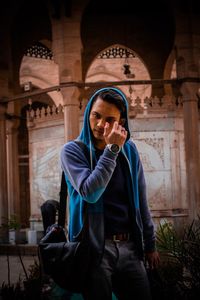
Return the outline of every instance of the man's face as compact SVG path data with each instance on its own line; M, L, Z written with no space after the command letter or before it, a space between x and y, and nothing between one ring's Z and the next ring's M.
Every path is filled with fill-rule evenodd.
M109 131L111 131L114 123L115 121L120 122L120 112L118 108L115 105L102 100L101 98L97 98L97 99L93 105L89 117L90 127L93 134L94 140L95 145L100 148L104 148L106 143L105 144L104 135L104 128L106 123L109 123Z

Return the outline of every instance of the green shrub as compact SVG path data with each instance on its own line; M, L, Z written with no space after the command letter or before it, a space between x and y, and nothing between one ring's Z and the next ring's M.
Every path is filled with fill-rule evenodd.
M169 296L174 296L170 299L200 299L200 219L194 221L190 224L185 225L182 232L178 232L172 224L167 221L162 224L160 224L157 230L157 246L161 256L161 265L159 269L160 276L165 283L169 294Z

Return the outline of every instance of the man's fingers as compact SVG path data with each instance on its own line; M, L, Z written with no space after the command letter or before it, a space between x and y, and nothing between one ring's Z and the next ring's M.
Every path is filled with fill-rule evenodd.
M116 120L113 125L113 129L116 130L118 129L119 124Z
M107 121L104 127L104 136L107 136L109 133L109 124Z
M113 129L114 131L118 131L119 133L123 133L123 135L126 131L124 127L116 121L115 121L113 125Z
M123 146L124 143L127 137L127 133L128 134L125 128L122 126L116 121L113 124L113 125L110 125L107 121L104 127L104 137L107 145L108 144L116 144L120 146L120 147ZM112 128L110 127L112 126Z

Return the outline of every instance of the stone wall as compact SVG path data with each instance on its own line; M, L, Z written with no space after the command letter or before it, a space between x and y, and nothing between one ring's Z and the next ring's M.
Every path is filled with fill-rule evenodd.
M60 158L60 149L64 142L64 133L63 116L62 107L55 107L51 108L49 107L45 109L35 111L31 111L28 118L29 120L28 126L29 130L29 150L30 180L30 189L31 211L31 217L30 221L34 223L35 230L39 226L41 218L40 207L45 201L50 199L59 200L61 170L59 156Z
M186 196L186 170L185 157L184 138L183 113L181 99L176 99L172 96L167 96L161 99L156 97L145 99L145 106L141 106L141 100L137 99L131 102L130 111L130 120L131 136L137 147L143 164L147 186L147 192L149 204L153 216L157 222L164 218L172 220L176 217L186 217L188 208Z
M143 164L147 185L147 191L149 203L152 212L155 217L171 217L186 214L187 205L186 200L186 172L184 146L183 117L175 115L168 117L162 113L161 115L148 116L148 118L141 115L134 120L130 120L131 134L133 140L137 146Z

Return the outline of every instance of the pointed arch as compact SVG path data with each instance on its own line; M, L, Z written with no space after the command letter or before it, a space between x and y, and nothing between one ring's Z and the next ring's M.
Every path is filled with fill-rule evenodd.
M133 50L121 44L113 44L99 52L91 63L86 73L86 82L92 82L103 81L107 82L112 81L133 80L149 80L150 76L149 72L145 64L140 56ZM142 99L151 95L151 85L131 85L131 91L132 95L130 95L130 86L121 86L121 88L127 96L132 96L133 99L139 97ZM128 72L127 74L125 66L128 66Z

